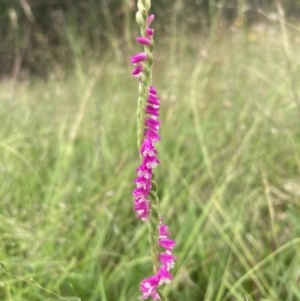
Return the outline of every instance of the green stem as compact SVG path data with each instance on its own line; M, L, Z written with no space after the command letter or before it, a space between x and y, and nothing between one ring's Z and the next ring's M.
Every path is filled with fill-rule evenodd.
M159 232L160 218L158 208L159 203L159 199L157 195L158 186L154 179L155 177L154 172L153 174L151 183L152 187L149 194L150 198L150 204L151 210L149 220L149 238L151 249L151 258L152 256L154 274L158 273L159 267ZM167 300L163 293L161 288L157 290L161 300L163 301L167 301Z
M151 249L151 255L153 263L153 268L155 275L158 271L159 267L158 255L159 251L159 246L158 242L159 236L159 220L158 203L159 201L156 192L152 189L149 194L150 196L150 206L151 210L149 220L149 238Z
M140 150L144 138L146 107L149 88L151 84L152 80L153 57L152 54L154 47L153 41L150 46L144 46L144 51L147 55L147 60L143 64L143 74L142 74L139 86L138 110L137 113L137 122L138 126L137 133L137 138L138 150ZM141 36L145 37L145 33L147 26L148 11L151 5L151 1L147 0L138 0L138 7L139 9L137 13L136 18L138 25L140 26Z
M137 137L138 150L140 151L144 138L145 125L146 109L147 101L149 90L152 80L153 56L152 54L154 47L153 39L150 46L144 46L144 51L147 55L147 60L143 64L143 71L140 79L137 118L138 129L137 130ZM157 185L155 181L154 182L155 176L153 172L152 179L152 187L149 193L150 198L150 202L149 231L149 238L154 274L157 274L159 269L159 230L160 220L158 208L159 200L157 193ZM148 13L151 6L151 0L138 0L138 11L136 15L136 19L141 31L141 36L145 37L146 33ZM157 290L161 301L168 301L162 292L161 288ZM140 157L142 159L141 154Z

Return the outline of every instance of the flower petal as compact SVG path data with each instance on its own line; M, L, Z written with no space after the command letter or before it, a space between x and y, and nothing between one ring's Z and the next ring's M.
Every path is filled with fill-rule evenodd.
M176 242L170 239L166 238L160 238L159 241L159 246L160 246L167 250L172 251L173 248L176 244Z
M147 54L143 52L141 53L139 53L131 57L131 63L134 64L147 60Z
M150 46L152 42L151 39L144 37L136 37L136 41L141 44L146 46Z
M138 66L132 71L132 75L135 76L140 76L141 72L143 71L143 69L142 65L138 64L140 65L136 65Z

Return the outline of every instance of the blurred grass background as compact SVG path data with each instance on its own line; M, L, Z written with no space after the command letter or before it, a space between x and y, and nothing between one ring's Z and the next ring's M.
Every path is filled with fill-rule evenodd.
M178 260L174 273L174 282L166 288L170 301L242 301L245 295L252 301L300 301L300 157L299 54L300 40L298 25L283 15L285 8L278 2L274 9L265 13L266 19L247 24L245 14L236 12L232 21L222 17L221 6L209 5L211 16L199 31L186 22L181 13L184 2L179 0L170 9L171 15L165 21L158 8L156 16L154 82L161 97L162 142L158 145L161 164L157 170L161 210L178 244L175 250ZM0 300L15 301L57 300L108 301L136 301L139 296L139 281L151 274L151 262L148 249L147 226L136 219L132 210L132 182L138 162L136 143L136 120L137 79L131 77L130 55L140 51L133 39L138 30L130 13L121 38L113 28L116 21L114 13L108 10L106 23L112 26L99 53L93 54L93 46L86 42L87 36L74 30L76 23L66 23L62 35L68 46L71 64L60 65L60 59L51 59L52 47L39 56L50 67L40 74L33 66L45 66L41 63L19 65L19 69L5 76L0 83L0 112L2 124L0 128L0 263ZM97 30L96 19L90 24Z

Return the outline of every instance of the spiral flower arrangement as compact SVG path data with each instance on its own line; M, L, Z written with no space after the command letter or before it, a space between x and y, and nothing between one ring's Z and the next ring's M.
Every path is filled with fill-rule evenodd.
M135 67L131 74L139 78L139 90L137 117L137 139L141 162L136 170L137 176L134 181L135 187L133 191L134 203L134 210L138 218L149 224L149 236L154 274L141 282L140 289L143 300L151 297L155 300L167 300L161 290L162 286L170 282L173 278L170 271L174 266L176 259L172 252L176 242L170 239L170 233L167 225L162 223L163 219L159 213L158 207L159 201L157 194L157 184L155 180L154 170L160 163L155 145L161 138L159 134L159 129L162 123L157 119L159 118L160 100L156 89L152 84L153 51L154 45L153 37L155 32L150 26L155 18L153 14L148 15L151 5L151 0L138 0L138 10L136 14L136 19L141 31L141 37L136 37L136 41L144 47L144 51L137 54L131 57L131 62Z

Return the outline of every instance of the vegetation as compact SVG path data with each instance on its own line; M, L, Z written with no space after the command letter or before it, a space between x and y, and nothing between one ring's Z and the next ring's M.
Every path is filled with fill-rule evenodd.
M175 269L175 278L167 292L171 301L242 301L245 295L252 301L294 301L300 299L299 275L300 253L300 177L300 148L299 59L299 32L283 24L270 26L263 24L250 28L212 29L208 36L195 32L186 33L185 28L173 27L167 39L157 32L158 40L155 51L155 84L162 99L162 141L159 145L159 156L162 163L157 171L161 209L178 244L175 250L178 260ZM2 124L0 131L0 234L0 300L11 301L67 300L100 301L136 301L139 295L138 286L144 276L151 273L150 253L147 258L148 243L144 238L148 229L133 216L131 194L137 161L135 110L137 94L136 81L130 76L129 51L116 48L102 54L98 61L85 61L80 55L80 40L72 43L76 61L75 73L64 76L54 72L47 82L33 77L18 83L10 80L0 82L0 113Z
M115 47L122 48L131 43L133 37L132 33L136 26L135 22L136 2L131 0L0 0L0 77L25 78L28 74L46 78L54 71L63 72L76 64L76 58L71 37L76 39L76 43L83 46L81 50L83 55L98 59L97 54L104 52L108 48ZM184 25L187 30L203 31L206 35L214 25L215 20L221 17L225 27L237 23L249 25L261 22L267 22L276 15L278 5L282 6L287 18L297 20L300 12L300 2L292 0L266 0L262 1L254 0L156 0L151 11L157 16L156 31L169 35L172 28L168 25L175 21Z

